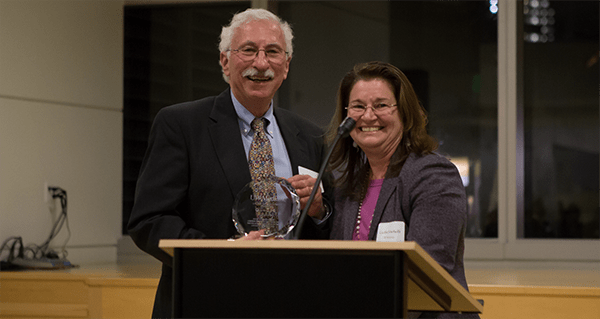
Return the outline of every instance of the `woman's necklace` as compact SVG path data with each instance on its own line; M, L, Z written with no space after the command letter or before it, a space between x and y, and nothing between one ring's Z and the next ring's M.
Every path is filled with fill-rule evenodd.
M357 240L361 240L360 232L361 216L362 200L361 203L359 205L357 217L355 232L356 232L356 236ZM368 229L370 230L372 219L369 224L369 228Z
M370 179L370 172L367 176L366 182L363 184L361 192L361 200L359 204L356 223L355 231L357 240L361 240L360 236L361 214L362 207ZM367 232L369 232L371 227L372 222L372 218L369 223L368 230Z

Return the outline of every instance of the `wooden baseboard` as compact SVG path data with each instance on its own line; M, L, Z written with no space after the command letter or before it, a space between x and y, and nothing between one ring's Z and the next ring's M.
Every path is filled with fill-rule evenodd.
M35 303L8 303L2 302L0 305L0 316L3 318L89 318L88 306L80 304L57 304Z
M520 286L476 285L470 285L469 290L474 298L484 300L484 312L480 315L482 319L520 318L537 319L561 319L565 318L594 319L600 318L600 288L584 287Z
M130 278L106 277L96 274L81 274L47 271L23 271L21 272L2 272L0 276L0 318L129 318L150 318L158 280L157 278Z

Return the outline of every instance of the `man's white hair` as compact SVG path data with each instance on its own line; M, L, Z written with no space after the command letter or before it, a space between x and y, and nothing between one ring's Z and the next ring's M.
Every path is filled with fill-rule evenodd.
M289 24L268 10L262 9L254 9L250 8L242 12L236 13L231 20L229 25L223 27L220 35L219 50L221 52L227 52L227 56L229 59L231 51L229 51L233 37L237 28L246 23L256 20L271 20L278 23L284 34L286 47L285 50L287 53L287 58L291 57L293 52L293 46L292 42L293 38L293 33ZM226 82L229 83L229 77L223 73L223 77ZM220 59L218 64L221 64Z

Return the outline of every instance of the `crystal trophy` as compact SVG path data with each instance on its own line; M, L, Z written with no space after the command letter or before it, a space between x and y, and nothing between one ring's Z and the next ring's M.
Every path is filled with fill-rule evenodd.
M290 233L297 223L301 213L300 208L300 199L292 185L286 180L282 178L274 176L270 176L260 181L252 181L243 187L236 197L232 210L232 218L239 235L244 236L253 231L265 230L263 237L285 238L286 235Z

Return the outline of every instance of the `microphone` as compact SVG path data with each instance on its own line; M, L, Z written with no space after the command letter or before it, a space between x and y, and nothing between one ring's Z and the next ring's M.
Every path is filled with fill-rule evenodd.
M350 133L350 132L354 127L356 125L356 121L352 118L350 117L346 117L342 123L340 125L338 129L338 136L342 137L347 137ZM338 142L336 141L340 138L336 138L335 142L333 143L332 148Z
M346 117L343 121L338 128L337 134L327 154L322 163L316 180L313 186L312 191L306 204L300 215L299 220L292 239L299 239L300 234L309 209L314 199L316 192L320 190L319 184L320 184L324 171L327 166L328 162L333 150L340 138L348 136L356 124L356 121L350 117Z

